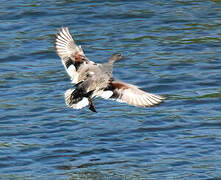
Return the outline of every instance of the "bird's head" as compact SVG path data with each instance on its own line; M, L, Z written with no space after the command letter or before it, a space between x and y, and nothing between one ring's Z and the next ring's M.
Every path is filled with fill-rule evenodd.
M120 60L124 58L123 57L120 53L114 53L109 59L109 63L111 64L115 63L115 62Z

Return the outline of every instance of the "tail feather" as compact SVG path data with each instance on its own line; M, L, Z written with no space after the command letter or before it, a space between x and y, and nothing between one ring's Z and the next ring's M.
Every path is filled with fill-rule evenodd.
M75 109L80 109L88 105L89 105L89 101L87 97L84 97L80 99L77 101L73 100L73 97L71 96L74 90L75 89L68 89L65 93L65 101L67 106Z

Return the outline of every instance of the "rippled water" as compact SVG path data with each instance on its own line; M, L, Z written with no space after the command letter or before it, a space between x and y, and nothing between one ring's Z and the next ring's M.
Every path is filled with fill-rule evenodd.
M15 0L8 1L2 0L0 10L0 163L0 179L91 179L95 180L106 179L110 180L151 179L219 179L221 175L221 75L221 3L217 0L205 1L201 0L147 1L143 0L137 1L116 1L44 0L35 1ZM159 106L145 109L130 106L112 101L98 99L94 102L99 113L93 113L86 108L81 110L73 110L66 107L63 98L64 91L71 87L70 81L54 49L55 34L61 26L68 26L79 44L83 46L85 52L90 59L97 62L105 62L113 52L121 52L127 59L116 64L115 71L115 76L123 81L135 84L147 91L167 96L167 100Z

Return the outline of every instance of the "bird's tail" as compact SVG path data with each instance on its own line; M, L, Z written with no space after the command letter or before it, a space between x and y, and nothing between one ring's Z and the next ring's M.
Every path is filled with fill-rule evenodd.
M88 105L89 105L89 99L86 97L81 96L77 96L77 97L72 95L74 91L74 89L68 89L65 93L65 95L64 93L66 105L72 108L76 109L80 109Z

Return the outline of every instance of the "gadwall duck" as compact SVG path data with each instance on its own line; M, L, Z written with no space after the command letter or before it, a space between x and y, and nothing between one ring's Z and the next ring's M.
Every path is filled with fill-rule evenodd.
M71 83L75 84L75 89L68 89L65 93L65 101L68 106L75 109L80 109L84 107L89 105L89 109L94 112L97 112L94 106L93 99L97 97L101 97L105 99L118 100L116 101L127 103L134 106L143 107L148 107L153 106L160 103L165 99L164 97L146 92L138 88L137 86L122 82L114 79L112 74L113 68L113 64L117 61L122 59L121 53L116 53L111 56L108 62L103 64L99 64L89 60L85 55L81 46L77 46L74 40L70 34L67 26L60 29L57 35L56 42L56 50L58 55L59 55L66 70L71 79Z

